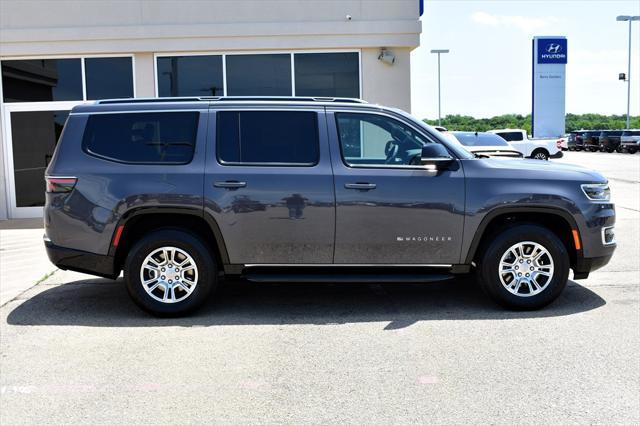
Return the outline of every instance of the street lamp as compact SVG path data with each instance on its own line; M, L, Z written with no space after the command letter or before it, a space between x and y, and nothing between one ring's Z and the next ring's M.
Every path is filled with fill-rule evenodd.
M438 60L438 125L441 126L441 93L440 72L440 55L445 53L449 53L449 49L434 49L430 52L437 54Z
M640 21L640 16L621 15L616 18L617 21L629 21L628 59L628 71L626 80L628 85L627 108L626 129L630 129L630 92L631 86L630 82L631 76L631 25L632 21Z

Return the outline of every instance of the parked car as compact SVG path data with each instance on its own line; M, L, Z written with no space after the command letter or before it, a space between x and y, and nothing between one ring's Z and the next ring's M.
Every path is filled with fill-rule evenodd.
M522 158L523 154L515 149L501 137L495 134L486 132L457 132L450 132L454 138L467 150L472 153L479 156L510 158Z
M527 158L531 158L541 160L547 160L550 158L561 158L563 155L558 142L558 138L530 138L525 130L521 129L499 129L497 130L491 130L488 132L497 134L507 141L514 149L522 153Z
M624 130L620 138L621 144L622 149L626 151L631 154L635 154L640 148L640 130L634 129L630 130Z
M582 134L585 132L581 130L582 131L576 131L570 132L568 139L568 150L571 151L580 151L582 150L584 146L584 142L582 136Z
M584 132L582 136L583 140L583 150L588 151L594 152L598 151L600 147L599 142L599 138L601 133L600 129L595 131L588 131Z
M568 140L569 136L568 134L558 139L557 144L562 151L567 151L568 149Z
M605 130L600 133L599 140L599 147L600 151L605 151L610 153L620 150L621 136L623 132L622 130Z
M73 107L46 172L45 245L49 258L58 267L116 279L124 270L124 282L134 302L154 315L182 315L202 305L222 277L241 277L256 282L325 282L356 281L429 282L475 272L483 289L497 302L513 309L541 309L560 295L573 268L573 279L583 279L609 261L615 249L615 213L606 179L598 173L578 166L544 162L476 157L431 127L400 110L347 99L221 97L99 101Z

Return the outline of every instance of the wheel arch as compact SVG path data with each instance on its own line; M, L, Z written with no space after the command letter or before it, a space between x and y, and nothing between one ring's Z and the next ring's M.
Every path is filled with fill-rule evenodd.
M544 152L547 156L548 157L550 156L550 152L547 148L543 147L537 147L533 149L530 155L530 157L534 157L538 152Z
M547 207L507 207L495 209L485 215L477 229L466 256L464 263L471 264L476 258L479 250L493 232L497 232L505 227L521 223L541 225L549 229L557 235L565 246L569 255L572 269L576 266L578 258L582 257L582 247L577 250L574 239L573 230L577 231L581 247L582 241L577 224L571 213L561 208Z
M114 257L114 266L117 272L122 269L126 255L134 243L142 236L155 229L171 227L187 230L204 239L206 244L211 248L221 269L224 265L229 263L228 255L221 232L215 220L198 209L173 207L143 207L126 212L119 221L115 231L120 233L117 246L112 243L109 254ZM118 231L121 226L122 230Z

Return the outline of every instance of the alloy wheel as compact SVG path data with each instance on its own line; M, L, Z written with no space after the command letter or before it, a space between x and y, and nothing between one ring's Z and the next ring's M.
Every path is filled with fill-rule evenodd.
M519 297L529 297L534 296L544 291L552 280L554 272L554 264L552 256L546 248L540 244L530 241L524 241L515 244L505 251L500 260L498 275L503 287L512 294Z
M157 301L164 303L175 303L183 301L192 294L198 283L198 268L192 256L180 248L167 246L153 250L144 260L140 269L140 281L147 294Z

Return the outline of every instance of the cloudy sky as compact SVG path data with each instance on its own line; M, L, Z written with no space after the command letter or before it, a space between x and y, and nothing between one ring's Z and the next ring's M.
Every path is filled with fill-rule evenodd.
M566 112L574 113L626 114L626 83L618 81L618 73L627 71L628 22L616 22L616 15L640 15L640 0L619 1L551 0L528 1L524 0L481 1L477 0L425 0L421 46L413 51L411 61L412 113L420 118L437 118L437 60L431 49L448 48L452 52L442 56L442 114L461 114L484 118L507 113L529 114L531 104L531 40L534 35L566 36L568 40L568 54L566 100ZM635 21L632 30L632 61L631 114L640 116L640 21Z

